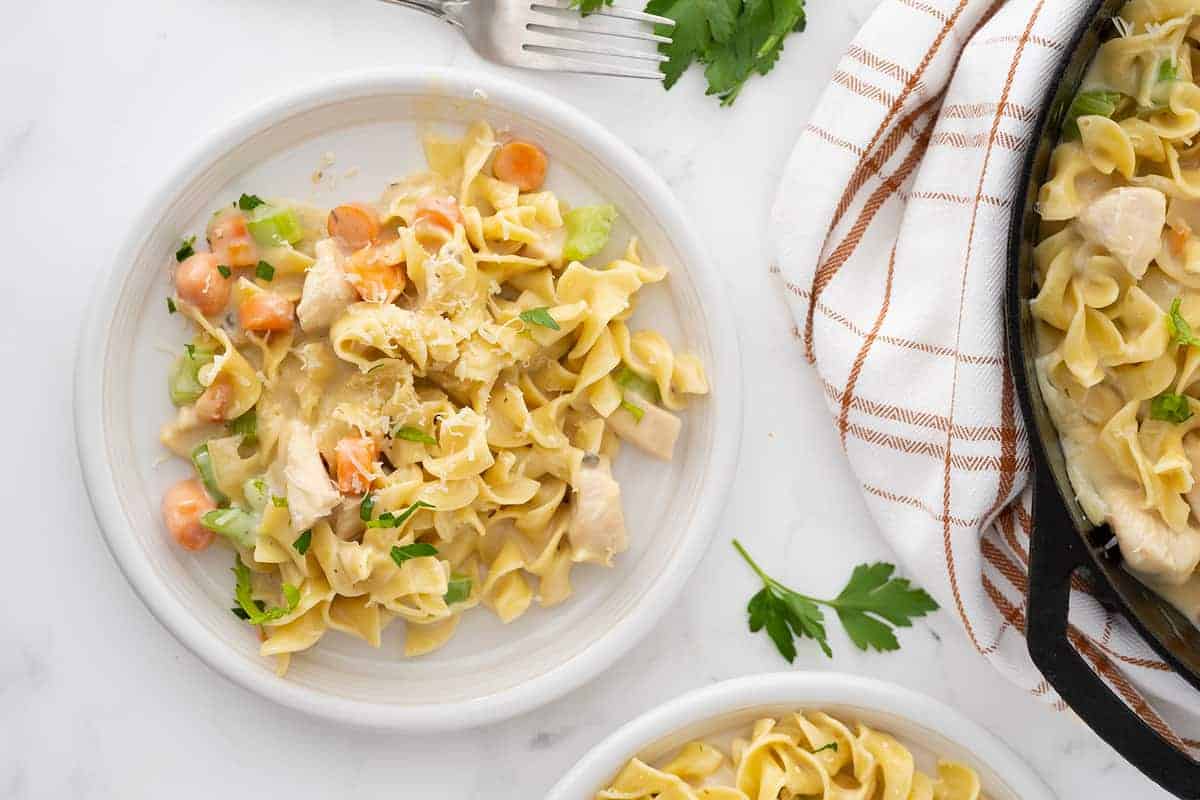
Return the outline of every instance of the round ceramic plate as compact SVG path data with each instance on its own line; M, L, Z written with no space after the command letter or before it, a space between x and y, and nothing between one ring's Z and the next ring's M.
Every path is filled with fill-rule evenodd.
M688 741L703 739L724 746L733 735L744 735L754 720L799 711L824 711L851 725L857 721L896 737L912 751L918 768L933 775L937 758L959 761L973 767L980 776L984 795L990 800L1055 800L1049 789L1005 744L949 707L933 699L892 684L840 673L800 673L788 672L753 676L727 681L683 695L636 718L596 746L550 790L546 800L591 800L635 755L651 765L668 756Z
M246 687L295 708L345 722L415 730L462 728L501 719L554 699L599 673L647 632L680 591L710 541L733 475L741 428L741 383L737 337L720 281L677 201L656 174L626 146L572 107L507 81L461 72L409 70L342 77L261 106L213 137L177 169L140 214L115 262L96 290L82 333L76 380L76 434L86 484L106 540L120 567L149 608L177 638L215 669ZM229 613L233 588L228 550L217 546L196 556L172 545L157 512L163 490L190 470L158 445L158 427L173 415L164 383L168 366L186 338L184 322L166 311L172 255L182 237L202 232L209 213L245 192L294 198L329 207L343 200L376 198L389 181L425 169L420 142L424 132L458 133L476 118L539 143L550 156L547 186L572 205L611 201L620 213L613 246L637 234L647 261L669 267L669 280L641 291L632 326L659 329L675 347L700 356L714 391L687 410L673 462L660 463L626 446L615 463L632 544L611 569L584 566L573 571L574 597L555 609L536 608L506 627L487 611L468 613L450 645L421 659L402 658L403 626L391 626L380 649L333 631L308 653L294 659L285 679L275 676L272 663L259 656L256 632Z

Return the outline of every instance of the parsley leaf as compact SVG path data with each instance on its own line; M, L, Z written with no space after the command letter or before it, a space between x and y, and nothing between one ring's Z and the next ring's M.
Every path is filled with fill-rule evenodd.
M218 265L217 269L221 276L225 278L231 278L232 271L230 267L226 265Z
M183 240L181 246L177 250L175 254L177 262L181 262L195 254L194 246L196 239L195 235Z
M265 281L272 281L275 273L275 268L266 261L260 260L256 267L255 273L257 277Z
M360 505L359 514L360 520L365 522L371 520L375 503L374 495L368 493L364 495Z
M312 530L307 528L293 543L293 547L300 555L305 555L310 547L312 535Z
M243 193L240 197L237 204L239 209L246 211L250 211L266 203L256 195Z
M1181 313L1181 298L1177 297L1172 301L1167 318L1168 331L1173 340L1181 346L1200 346L1200 338L1193 333L1190 325Z
M377 519L366 521L366 528L400 528L418 509L425 508L434 508L434 506L423 501L417 501L412 504L404 511L397 515L390 512L384 512ZM360 518L361 516L361 506L360 508Z
M294 611L299 604L300 596L299 590L295 586L285 583L281 587L287 606L267 608L263 602L255 600L252 596L251 575L249 568L242 562L240 555L235 555L235 564L232 570L236 577L235 596L239 608L242 613L238 614L238 609L233 610L236 615L254 625L258 625L284 617Z
M1184 395L1164 392L1152 399L1150 413L1151 419L1171 422L1176 424L1184 422L1194 415L1188 397Z
M812 754L816 754L826 750L838 751L838 743L835 741L831 741L823 746L812 751Z
M604 6L613 4L613 0L570 0L570 7L580 9L581 15L586 16L599 10Z
M173 314L177 312L177 307L173 298L169 297L166 300L167 307L170 314Z
M391 557L397 566L401 566L404 562L413 558L421 557L434 556L438 554L437 549L431 544L423 542L417 542L404 546L392 546L390 553Z
M717 96L723 106L733 103L746 81L755 74L765 75L775 66L787 34L803 31L806 23L804 0L654 0L650 0L645 8L647 12L669 17L677 22L673 29L663 27L655 32L672 37L672 44L660 44L660 51L670 59L662 65L665 88L670 89L693 61L704 64L708 87L707 94Z
M909 627L912 620L938 609L938 605L924 590L911 586L907 579L893 577L894 566L886 563L862 564L855 568L847 585L834 600L823 600L798 593L767 575L753 560L741 544L734 539L733 546L763 581L763 588L751 598L747 608L751 633L765 630L782 656L791 663L796 655L795 639L813 638L827 656L832 657L826 634L822 606L833 609L853 642L861 650L893 651L900 648L892 627Z
M424 431L419 428L411 426L402 426L393 430L392 437L428 445L437 445L436 439Z
M556 320L551 316L547 307L541 307L526 310L519 313L519 318L526 323L536 325L554 330L560 330L560 327Z

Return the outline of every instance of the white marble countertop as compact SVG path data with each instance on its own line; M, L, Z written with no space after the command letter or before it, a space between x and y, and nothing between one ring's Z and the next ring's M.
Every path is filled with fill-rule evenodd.
M7 256L0 279L0 315L9 333L0 340L9 389L0 394L8 444L0 478L8 488L0 633L0 798L251 797L285 793L295 799L333 797L537 798L591 745L645 708L720 679L787 667L764 637L747 634L744 605L755 586L727 543L736 534L792 584L835 592L855 562L889 557L838 449L821 393L790 335L792 323L767 268L764 224L781 165L843 49L876 0L811 0L809 32L791 39L772 75L754 79L731 110L717 107L693 72L668 94L653 84L503 71L572 102L629 142L656 167L686 204L728 280L741 334L749 390L741 465L719 535L682 599L668 610L655 633L600 679L535 712L490 728L450 735L412 737L337 728L275 706L213 674L170 636L135 598L102 543L81 484L71 422L71 382L78 321L96 272L110 260L135 210L179 156L240 109L331 72L407 64L452 65L489 70L448 27L416 13L368 0L63 0L12 5L0 33L0 212ZM1063 798L1166 798L1068 713L1055 712L1003 681L973 650L948 612L902 633L902 652L860 656L836 630L832 662L805 645L794 669L849 671L893 680L947 701L1011 744Z

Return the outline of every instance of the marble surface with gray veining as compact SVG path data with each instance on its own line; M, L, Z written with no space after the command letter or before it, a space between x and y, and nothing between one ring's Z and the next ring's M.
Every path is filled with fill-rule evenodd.
M892 556L874 528L839 451L819 387L790 336L792 323L767 268L764 223L782 163L846 45L875 0L810 0L809 32L792 38L773 74L753 81L730 110L705 97L699 75L690 73L670 94L651 84L519 72L485 65L444 24L404 9L366 0L59 0L7 4L0 29L0 309L1 409L7 419L0 473L5 509L0 610L0 798L222 798L285 795L291 798L537 798L594 743L639 712L687 690L726 678L787 667L765 638L746 633L744 603L756 586L727 543L736 534L789 584L835 593L855 563ZM655 632L597 681L539 710L487 729L437 736L389 735L335 727L279 707L216 676L172 638L133 595L102 543L81 484L72 430L71 386L78 321L95 276L110 261L134 214L168 167L240 110L330 73L401 64L451 65L500 72L573 103L628 142L657 169L684 202L725 277L740 330L748 392L740 468L717 539L680 600L667 610ZM896 681L948 702L1011 744L1062 798L1166 798L1068 713L1055 712L1005 683L971 647L950 613L941 613L903 632L899 654L860 656L836 629L832 662L805 644L794 669L850 671Z

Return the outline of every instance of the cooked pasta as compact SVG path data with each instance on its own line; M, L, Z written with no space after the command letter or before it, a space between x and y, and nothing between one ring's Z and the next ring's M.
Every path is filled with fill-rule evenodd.
M1032 303L1039 341L1038 374L1042 393L1061 437L1071 479L1082 508L1094 523L1111 525L1128 568L1196 618L1196 571L1200 558L1200 486L1195 485L1200 459L1200 384L1200 340L1191 331L1200 329L1200 155L1195 138L1200 132L1200 88L1193 78L1200 32L1200 1L1132 0L1116 19L1117 35L1103 44L1070 109L1062 138L1051 156L1050 174L1038 197L1043 231L1034 255L1038 292Z
M770 800L802 797L817 800L873 800L879 798L902 800L977 800L982 797L979 776L967 765L950 761L938 761L935 778L917 769L913 754L894 737L859 724L853 732L847 725L826 713L794 713L777 719L766 718L755 721L747 737L734 738L728 754L706 741L692 741L663 763L655 767L635 757L629 761L606 788L595 794L596 800Z
M297 203L248 195L214 215L206 233L211 252L197 252L193 241L180 248L170 309L189 320L195 335L171 370L168 387L178 415L160 433L163 444L195 465L197 477L172 486L162 501L165 524L181 547L198 551L218 537L235 549L235 614L262 629L261 653L278 657L282 673L291 654L311 648L332 628L379 646L383 627L398 619L406 627L405 654L425 654L447 643L465 610L484 605L506 624L535 604L554 606L571 596L571 568L581 562L608 566L627 544L620 488L610 472L621 438L660 458L671 459L687 398L709 391L699 359L676 352L660 333L628 327L638 291L665 279L667 270L644 263L635 239L615 258L591 265L607 244L616 212L609 206L568 208L542 186L547 165L545 153L528 142L500 142L488 124L474 123L460 140L429 136L423 143L430 171L392 183L377 202L344 204L326 213Z

